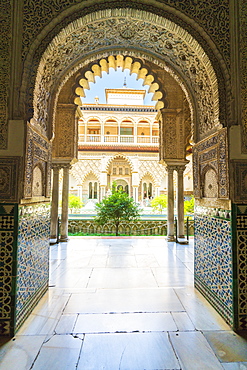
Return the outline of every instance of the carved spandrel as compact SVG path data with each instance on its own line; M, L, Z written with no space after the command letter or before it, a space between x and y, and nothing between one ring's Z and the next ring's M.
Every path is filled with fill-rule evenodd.
M40 68L37 75L43 77L36 80L36 90L34 96L34 109L35 113L34 118L45 129L47 129L47 122L44 112L48 112L49 104L49 94L53 90L53 86L60 77L58 70L65 71L72 60L78 60L79 56L89 52L95 51L105 45L108 49L113 44L125 48L129 46L135 48L154 51L162 56L162 58L167 58L179 68L182 74L186 75L190 82L195 93L200 119L199 118L200 125L199 130L200 136L220 124L218 114L219 106L217 83L213 84L218 80L209 61L206 63L207 56L203 49L197 51L198 55L191 49L190 44L179 36L171 33L169 29L158 24L154 26L151 22L145 19L145 27L143 27L143 20L137 20L140 15L136 10L136 19L132 18L131 14L128 15L128 10L122 10L126 15L122 17L116 17L109 19L103 19L103 13L100 21L90 21L87 25L83 23L83 27L76 30L67 35L66 40L66 49L64 46L65 40L61 38L56 38L56 45L51 44L49 49L51 54L44 54ZM123 38L123 28L135 29L126 39L126 32ZM149 12L146 17L150 17ZM168 25L168 21L163 19Z

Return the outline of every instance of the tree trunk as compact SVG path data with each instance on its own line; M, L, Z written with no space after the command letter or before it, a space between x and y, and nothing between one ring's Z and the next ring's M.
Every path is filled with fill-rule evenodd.
M116 236L118 236L118 232L119 222L117 222L116 225Z

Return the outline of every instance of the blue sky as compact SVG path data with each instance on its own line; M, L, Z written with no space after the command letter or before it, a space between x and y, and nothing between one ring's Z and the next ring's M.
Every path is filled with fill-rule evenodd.
M136 80L137 76L134 72L130 77L129 70L122 71L119 67L116 72L113 68L110 68L109 73L103 72L102 74L102 78L98 77L95 78L96 82L94 83L90 83L90 90L85 89L86 98L82 98L83 103L94 103L94 98L97 96L99 99L99 103L104 104L106 103L105 96L105 88L122 88L124 83L124 79L126 79L127 88L140 89L148 91L149 86L142 86L143 79ZM150 105L154 105L157 102L151 101L153 93L147 93L143 104Z

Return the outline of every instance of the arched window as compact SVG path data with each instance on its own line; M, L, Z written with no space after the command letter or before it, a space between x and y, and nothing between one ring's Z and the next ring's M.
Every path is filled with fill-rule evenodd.
M129 186L127 184L125 187L125 194L126 192L129 196Z
M89 199L92 199L93 194L92 193L92 182L89 182L89 197L88 195Z
M152 183L149 183L148 190L148 198L150 199L152 196Z
M95 182L94 185L94 194L93 198L96 199L97 199L97 182Z
M143 198L145 199L147 196L147 184L145 183L143 183Z

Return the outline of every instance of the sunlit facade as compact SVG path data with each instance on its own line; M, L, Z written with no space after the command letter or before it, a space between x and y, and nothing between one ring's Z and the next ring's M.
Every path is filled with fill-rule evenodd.
M96 96L94 104L84 104L81 108L81 116L78 123L78 162L73 165L70 174L70 193L80 196L84 203L91 199L100 200L110 192L113 181L137 201L147 205L149 200L156 196L167 192L167 176L165 166L159 163L159 124L156 119L157 113L153 106L144 105L145 90L123 89L106 89L106 104L100 104ZM185 195L191 194L193 190L192 175L192 166L190 161L184 173L184 183Z

